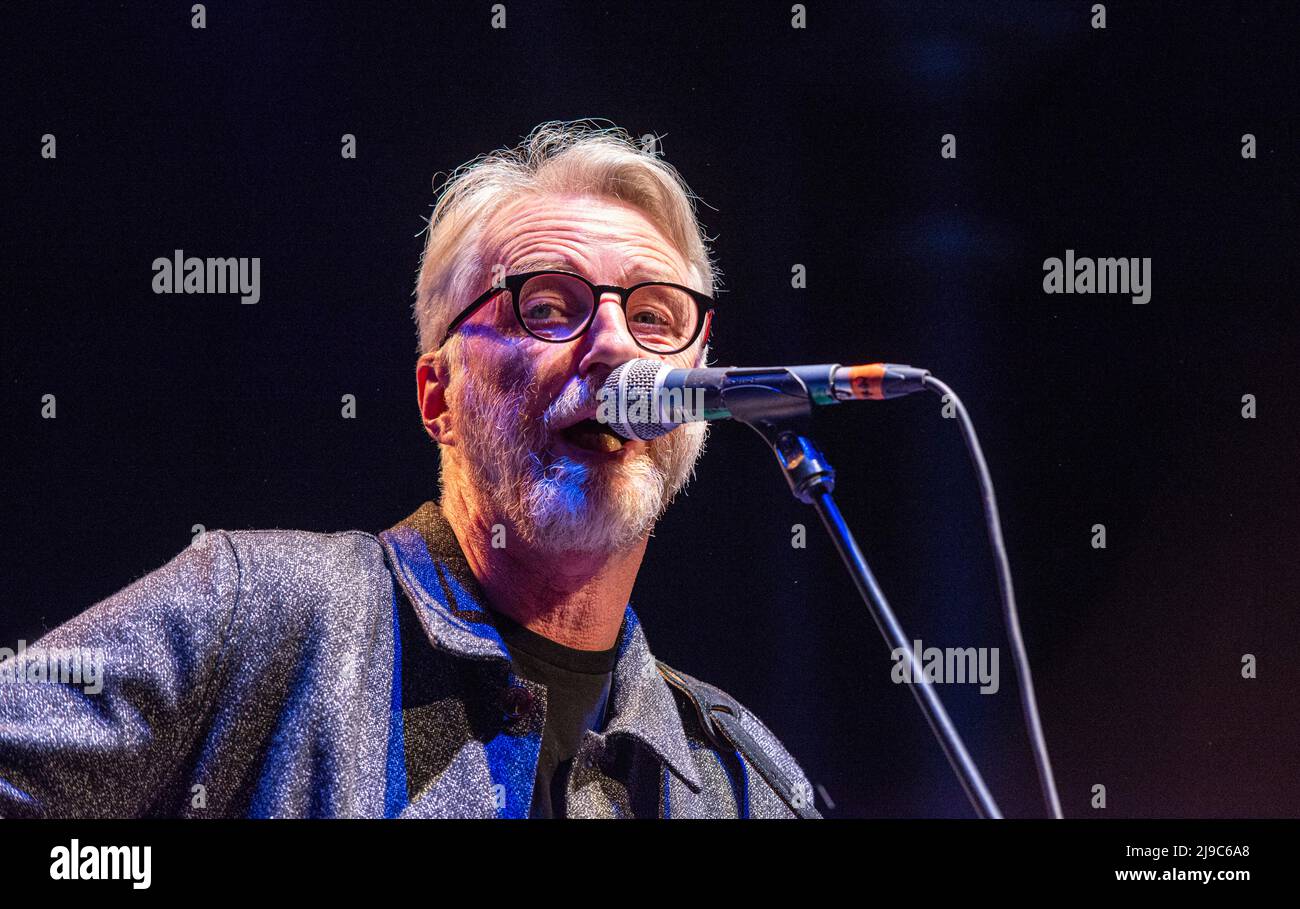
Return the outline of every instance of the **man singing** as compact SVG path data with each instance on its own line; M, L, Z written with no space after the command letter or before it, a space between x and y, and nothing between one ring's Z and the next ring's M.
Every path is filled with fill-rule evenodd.
M211 531L167 564L46 635L35 650L103 653L102 691L24 681L20 666L0 688L0 816L500 817L817 817L808 780L760 720L721 691L656 662L629 599L654 524L690 477L704 444L706 423L689 423L651 442L624 441L596 419L601 383L615 367L639 357L683 367L706 363L715 271L686 186L674 168L618 131L580 122L539 126L518 148L483 156L452 172L431 218L414 304L421 348L415 375L424 428L440 448L440 495L385 532Z

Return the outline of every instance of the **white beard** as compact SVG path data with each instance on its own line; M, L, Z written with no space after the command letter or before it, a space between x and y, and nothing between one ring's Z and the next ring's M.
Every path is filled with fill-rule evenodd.
M548 430L596 401L596 389L583 380L573 379L537 419L536 387L516 388L491 386L461 357L459 378L448 385L448 404L455 420L465 467L475 495L496 514L506 517L525 544L546 551L606 552L627 549L645 537L692 476L708 432L708 423L688 423L649 443L644 451L616 462L590 464L551 451L552 432Z

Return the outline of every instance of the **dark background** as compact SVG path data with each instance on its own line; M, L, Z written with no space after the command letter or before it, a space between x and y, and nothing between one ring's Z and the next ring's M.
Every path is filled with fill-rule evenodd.
M490 29L490 3L207 4L207 29L192 30L187 3L33 4L6 8L3 407L0 643L30 640L171 558L190 542L192 526L383 530L435 494L435 452L416 410L411 294L434 177L551 119L606 117L637 135L653 132L697 194L725 276L713 351L719 364L897 361L926 366L959 390L973 414L996 480L1029 652L1067 816L1300 816L1297 416L1296 4L1286 3L1107 4L1107 29L1090 28L1090 2L809 4L807 30L791 29L789 4L509 3L506 30ZM793 501L761 440L739 425L717 426L696 483L660 526L633 598L657 657L729 690L772 726L834 803L828 816L971 816L971 809L907 689L889 682L889 653L811 512ZM921 396L884 405L829 410L818 436L839 471L839 501L910 635L930 646L1001 646L1001 692L950 685L940 690L1006 815L1041 813L972 473L956 426ZM262 257L262 297L153 295L151 261L180 247L187 255ZM1153 298L1044 295L1042 261L1070 248L1082 256L1152 257ZM341 395L358 396L358 420L339 419ZM358 159L340 158L341 134L357 135ZM940 158L941 134L957 135L958 159ZM1241 679L1242 654L1258 657L1259 678ZM795 522L808 525L808 549L790 547ZM57 160L39 157L45 132L57 135ZM58 419L39 418L45 393L57 395ZM1091 548L1092 524L1106 524L1108 549ZM1089 807L1092 785L1107 786L1107 809ZM1257 135L1258 159L1240 157L1245 132ZM1242 419L1242 394L1257 396L1258 419ZM794 263L808 267L807 289L790 288Z

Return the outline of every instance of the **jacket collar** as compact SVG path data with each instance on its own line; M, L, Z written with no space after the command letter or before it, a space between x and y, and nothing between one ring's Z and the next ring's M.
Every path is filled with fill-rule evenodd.
M455 656L473 660L510 660L509 653L495 624L493 614L486 606L486 597L473 574L454 533L437 503L429 500L408 517L379 535L399 584L413 605L423 629L433 647ZM639 621L630 604L626 607L611 684L609 717L604 735L628 735L642 742L696 792L702 789L674 696L659 673Z

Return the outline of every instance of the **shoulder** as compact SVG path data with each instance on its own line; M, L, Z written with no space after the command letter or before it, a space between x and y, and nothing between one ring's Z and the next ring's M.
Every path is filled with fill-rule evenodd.
M352 624L365 620L374 607L391 607L391 581L381 544L374 535L360 531L324 533L299 530L271 529L263 530L210 530L196 548L225 553L222 560L237 577L239 624L247 628L251 622L261 631L288 631L331 620Z
M377 537L369 533L354 530L332 533L285 529L254 529L250 530L218 530L209 532L208 537L216 537L226 542L237 560L242 579L248 582L263 582L290 585L309 585L338 580L330 575L355 571L358 567L382 569L384 561L382 547Z
M659 662L659 668L678 701L686 730L713 750L737 751L744 760L751 787L759 787L771 797L765 800L769 810L777 816L793 815L790 803L811 809L813 805L812 787L805 773L788 749L756 714L722 689Z

